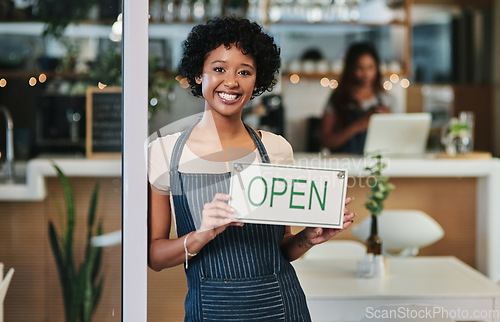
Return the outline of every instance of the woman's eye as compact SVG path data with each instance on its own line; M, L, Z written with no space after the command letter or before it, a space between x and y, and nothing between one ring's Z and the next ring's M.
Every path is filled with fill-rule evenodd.
M250 76L251 74L251 72L246 70L242 70L244 71L240 71L240 74L246 76Z
M221 67L215 67L214 70L216 72L223 72L223 68Z

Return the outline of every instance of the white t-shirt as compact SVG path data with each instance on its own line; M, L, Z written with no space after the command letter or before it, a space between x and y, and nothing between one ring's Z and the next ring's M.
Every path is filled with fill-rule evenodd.
M171 157L175 143L181 134L181 131L173 134L158 138L151 142L148 147L148 157L149 155L148 170L149 181L154 190L159 193L166 194L170 194L170 176L169 172ZM186 173L225 173L229 172L234 162L257 163L261 163L262 161L257 149L241 158L226 162L209 161L196 155L185 145L179 161L179 171ZM276 164L292 165L294 162L292 148L288 141L281 136L265 131L259 131L261 135L261 139L269 157L271 163Z

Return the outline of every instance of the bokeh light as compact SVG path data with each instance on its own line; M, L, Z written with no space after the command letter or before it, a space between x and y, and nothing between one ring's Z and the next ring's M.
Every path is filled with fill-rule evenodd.
M320 82L321 86L324 87L328 87L330 83L330 80L326 77L325 77L321 79Z
M406 89L407 88L410 86L410 81L408 79L404 78L403 78L400 83L402 87Z

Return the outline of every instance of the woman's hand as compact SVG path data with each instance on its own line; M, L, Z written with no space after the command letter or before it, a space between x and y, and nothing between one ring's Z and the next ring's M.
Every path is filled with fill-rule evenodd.
M363 115L353 122L352 125L356 133L363 132L367 130L371 116L374 114L385 114L390 113L390 108L387 106L383 105L379 105L374 107L373 107Z
M388 106L384 105L379 105L375 107L375 113L381 113L386 114L391 112L390 108Z
M236 217L234 209L226 203L230 198L229 194L217 193L211 202L205 204L202 213L202 220L200 229L198 231L198 235L207 239L207 241L211 240L224 231L229 225L243 226L243 223L233 222Z
M301 234L299 239L305 247L310 248L313 246L327 241L339 233L346 229L352 224L355 213L351 212L346 208L344 208L344 217L343 228L339 229L330 228L312 227L308 227L299 233ZM346 206L353 201L353 197L347 197L345 203Z
M374 112L367 112L367 113L357 119L353 122L351 126L352 126L356 134L362 132L366 131L368 127L369 121L372 114L374 114Z

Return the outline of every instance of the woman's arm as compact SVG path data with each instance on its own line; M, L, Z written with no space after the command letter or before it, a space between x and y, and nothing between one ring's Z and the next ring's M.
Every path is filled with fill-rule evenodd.
M157 193L151 189L150 216L150 232L149 265L154 271L159 271L165 268L176 266L185 262L185 253L183 243L183 238L169 239L171 224L171 219L170 196ZM190 253L196 253L194 239L188 239L188 249Z
M176 239L170 239L171 217L170 196L157 193L151 189L150 216L150 230L149 267L156 271L159 271L165 268L176 266L186 261L186 253L184 247L184 240L187 236L180 236ZM230 225L236 225L241 226L241 223L231 223L235 218L233 209L224 201L229 200L229 196L224 194L216 194L212 202L205 204L202 216L202 223L200 229L189 233L186 245L189 252L193 254L197 253L209 242L228 227Z
M347 228L352 224L355 214L349 212L346 207L344 210L344 220L342 229L336 229L315 227L308 227L294 235L291 233L291 229L287 226L285 234L281 244L281 250L283 254L289 261L293 261L297 259L315 245L325 242ZM346 206L354 199L350 197L346 199Z
M321 143L323 147L332 148L337 148L343 145L355 135L366 130L368 126L369 118L371 114L363 116L351 124L338 130L336 130L338 123L338 117L333 113L329 111L325 111L322 118L321 127Z

